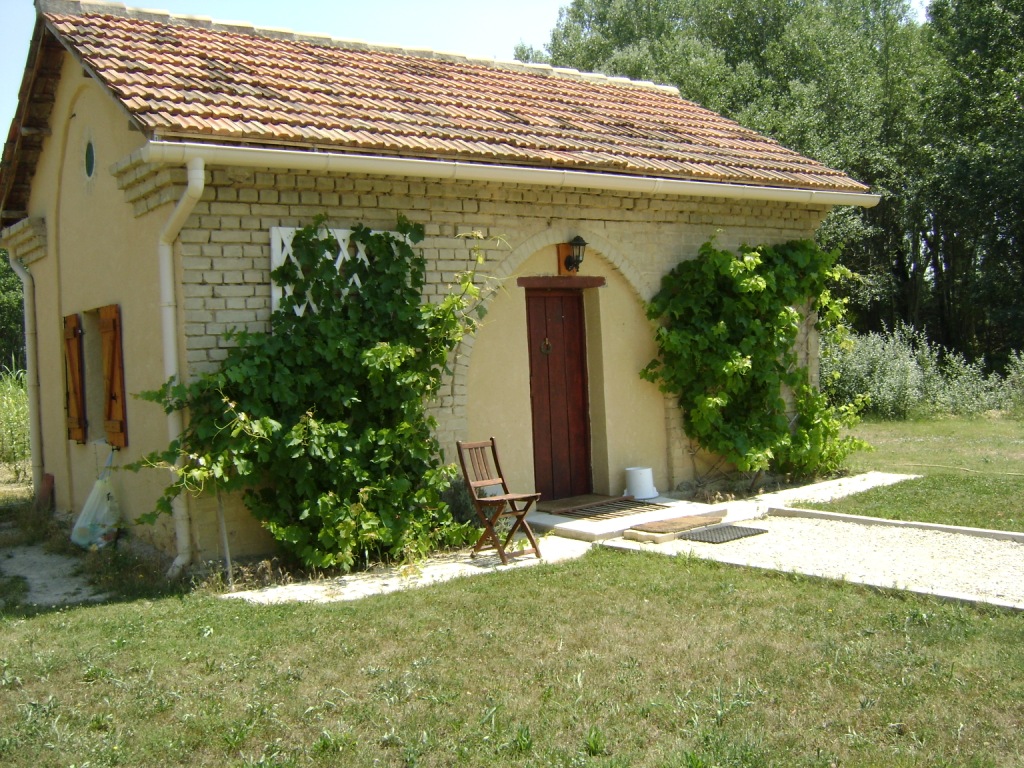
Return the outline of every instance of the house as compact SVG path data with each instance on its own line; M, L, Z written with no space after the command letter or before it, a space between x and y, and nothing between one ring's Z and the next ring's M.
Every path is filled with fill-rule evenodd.
M38 19L0 174L2 242L26 285L35 476L53 475L58 509L79 510L113 445L119 466L167 444L182 428L181 414L167 415L131 395L215 367L225 354L224 330L265 330L272 307L271 258L290 231L325 213L333 226L391 229L400 213L425 225L429 297L443 292L458 271L477 265L463 233L478 231L503 243L486 242L482 273L501 281L483 328L461 351L453 375L432 410L449 459L457 439L498 435L513 482L556 498L590 492L620 494L629 466L650 466L658 488L672 487L694 473L677 406L637 373L657 352L644 308L665 273L712 236L725 247L810 237L833 205L872 206L878 201L862 184L679 97L674 88L572 71L368 45L76 0L37 0ZM177 555L176 567L217 554L219 537L212 499L182 499L168 524L135 531ZM152 509L167 475L115 473L116 491L129 519ZM227 519L235 554L264 552L271 543L238 504ZM564 245L579 236L588 243L581 269L564 275ZM801 342L813 356L812 331Z

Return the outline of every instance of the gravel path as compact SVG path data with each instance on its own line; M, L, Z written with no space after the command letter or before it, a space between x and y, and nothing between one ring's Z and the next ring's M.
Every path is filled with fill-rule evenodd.
M626 550L646 550L668 555L691 555L727 563L848 581L884 588L893 588L1024 610L1024 534L986 532L788 509L801 501L827 501L874 487L902 482L914 476L871 472L862 475L805 486L730 504L726 522L763 529L768 533L721 544L708 544L678 540L655 545L619 539L606 540L600 545ZM229 596L256 602L353 600L390 591L435 583L456 577L539 564L533 557L502 567L496 557L471 560L465 553L430 559L414 569L381 569L320 582L235 593ZM593 544L549 535L540 540L545 563L582 556Z
M607 543L615 548L654 551L669 555L691 555L722 562L854 582L882 588L891 588L1024 610L1024 533L996 532L791 509L802 501L828 501L872 488L912 479L916 476L871 472L860 475L791 489L731 504L726 521L768 532L718 545L677 540L660 544L643 544L622 540Z
M721 544L710 544L677 540L660 544L645 544L620 540L605 543L616 548L654 551L669 555L691 555L727 563L816 576L1002 606L1024 609L1024 541L995 539L974 534L850 520L837 515L827 519L771 516L740 522L745 527L764 529L768 533Z
M868 474L786 491L731 504L726 522L762 529L768 533L721 544L709 544L677 540L655 545L616 538L601 545L626 550L646 550L668 555L691 555L727 563L850 581L883 588L894 588L1024 610L1024 534L987 532L786 509L800 501L825 500L908 479L905 475ZM338 578L224 595L260 603L351 600L465 576L580 557L592 544L546 535L540 542L545 561L528 558L516 560L512 566L501 566L496 556L470 559L467 552L431 559L413 568L382 568ZM75 559L47 553L40 547L19 547L0 551L0 573L25 577L30 587L27 603L56 605L104 599L85 584Z

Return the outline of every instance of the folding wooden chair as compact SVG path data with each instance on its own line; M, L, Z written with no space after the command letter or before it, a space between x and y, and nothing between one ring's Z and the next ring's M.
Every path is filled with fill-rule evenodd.
M485 530L473 548L472 557L484 549L492 548L497 550L503 564L508 564L509 558L532 554L541 557L537 542L531 529L526 520L527 514L540 497L540 493L522 494L510 493L501 469L494 437L487 441L473 442L456 442L464 477L478 517ZM507 551L516 533L522 530L532 547L520 550ZM514 517L515 521L503 542L494 527L505 517Z

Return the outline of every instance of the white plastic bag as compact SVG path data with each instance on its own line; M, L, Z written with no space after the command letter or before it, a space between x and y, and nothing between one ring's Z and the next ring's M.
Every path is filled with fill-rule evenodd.
M117 538L120 509L110 483L110 469L113 453L95 483L73 528L71 536L72 542L84 549L101 548L112 542Z

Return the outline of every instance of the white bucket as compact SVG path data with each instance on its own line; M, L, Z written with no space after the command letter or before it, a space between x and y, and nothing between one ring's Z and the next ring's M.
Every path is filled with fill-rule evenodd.
M636 499L641 500L649 499L657 497L659 493L653 483L653 473L651 467L629 467L625 469L627 486L624 495L631 496Z

